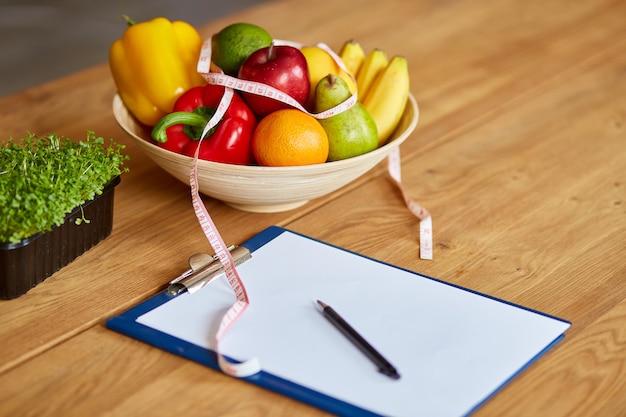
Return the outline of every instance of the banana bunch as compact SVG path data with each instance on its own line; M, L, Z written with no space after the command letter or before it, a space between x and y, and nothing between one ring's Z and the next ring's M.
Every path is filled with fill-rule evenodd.
M378 129L379 147L385 144L399 123L404 112L409 93L409 78L408 63L405 57L396 55L389 59L385 51L375 48L367 54L356 40L349 40L342 46L339 55L348 69L356 80L359 100L374 119Z

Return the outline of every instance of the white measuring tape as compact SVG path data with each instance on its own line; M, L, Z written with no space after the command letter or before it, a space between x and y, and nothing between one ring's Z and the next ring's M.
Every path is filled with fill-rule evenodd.
M388 156L388 172L391 178L400 191L407 207L420 221L419 225L420 233L420 258L425 259L432 260L433 256L432 239L432 218L429 212L423 207L411 199L401 185L401 168L399 147L393 148Z
M228 281L236 296L236 301L223 317L215 337L218 362L221 370L230 376L245 377L258 373L261 369L258 359L254 358L238 363L231 362L220 354L219 343L228 330L248 308L249 300L245 288L237 272L233 258L210 216L200 196L197 178L197 164L200 146L197 146L190 175L190 182L193 207L201 227L216 256L222 264ZM212 128L219 123L230 104L235 90L256 94L284 102L318 119L327 118L347 110L357 102L357 93L353 94L349 99L330 109L316 114L308 112L303 106L290 96L268 85L256 82L238 79L227 75L211 62L211 41L209 38L203 45L196 70L206 79L207 83L225 87L225 91L216 111L207 124L201 136L200 143ZM401 166L399 150L397 146L390 153L388 159L388 173L401 192L408 208L420 221L420 258L425 259L432 259L432 221L429 212L424 208L409 198L401 184ZM321 42L317 46L328 52L343 70L349 73L342 61L333 50ZM301 48L302 44L287 41L275 40L274 45L287 45Z
M227 374L238 377L244 377L256 374L261 370L259 361L255 358L239 363L234 363L227 360L220 353L219 344L224 335L232 325L244 312L250 303L245 287L242 282L235 267L235 263L227 246L223 240L199 195L199 190L197 178L197 163L200 146L195 151L190 178L190 183L193 208L200 225L216 256L223 266L228 281L236 296L236 301L230 308L223 317L215 337L216 345L216 351L220 368ZM213 116L209 121L200 139L202 141L210 128L217 124L222 118L229 105L234 93L232 89L226 89L222 100Z
M356 93L343 102L332 108L319 113L311 113L296 100L287 94L269 85L252 81L244 80L224 74L221 70L213 65L211 61L211 43L210 40L204 43L202 48L197 70L205 79L207 83L222 86L228 89L233 89L258 95L280 101L293 107L318 119L324 119L345 111L351 107L356 103L358 98ZM347 73L346 67L337 55L326 45L318 42L317 46L327 51ZM291 42L278 40L274 40L274 45L287 45L297 47L304 46Z

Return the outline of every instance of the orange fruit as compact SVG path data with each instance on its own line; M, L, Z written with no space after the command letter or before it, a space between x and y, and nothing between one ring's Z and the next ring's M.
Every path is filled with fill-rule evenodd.
M273 112L261 119L253 135L252 142L252 151L258 163L265 166L293 166L317 164L326 162L329 150L329 144L327 134L319 122L312 116L297 109L281 109Z

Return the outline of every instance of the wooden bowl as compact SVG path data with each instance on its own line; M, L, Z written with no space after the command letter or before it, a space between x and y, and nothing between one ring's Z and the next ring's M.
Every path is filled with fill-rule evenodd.
M321 164L289 167L277 167L247 166L219 163L199 159L197 169L198 174L199 190L202 194L218 199L239 210L264 213L286 211L302 206L310 200L323 196L338 189L356 179L375 166L388 155L391 150L403 143L416 127L419 113L416 101L410 94L405 111L396 131L385 145L373 151L353 158ZM113 113L117 122L155 163L182 182L189 184L189 180L193 158L158 147L150 138L150 129L137 121L125 107L120 97L116 95L113 101Z

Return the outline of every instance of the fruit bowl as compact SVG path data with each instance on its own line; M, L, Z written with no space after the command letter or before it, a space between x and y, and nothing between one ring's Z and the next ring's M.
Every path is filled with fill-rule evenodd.
M265 213L287 211L303 205L313 199L323 196L340 188L356 179L374 167L388 155L390 151L403 143L416 127L419 114L417 103L413 96L409 95L406 107L397 129L385 145L373 151L353 158L313 165L284 167L247 166L219 163L198 159L197 166L199 190L202 194L222 201L232 207L243 211ZM193 158L158 147L150 138L150 129L137 121L124 105L120 97L116 95L113 101L113 113L118 124L153 161L167 172L184 183L188 184L193 162Z

